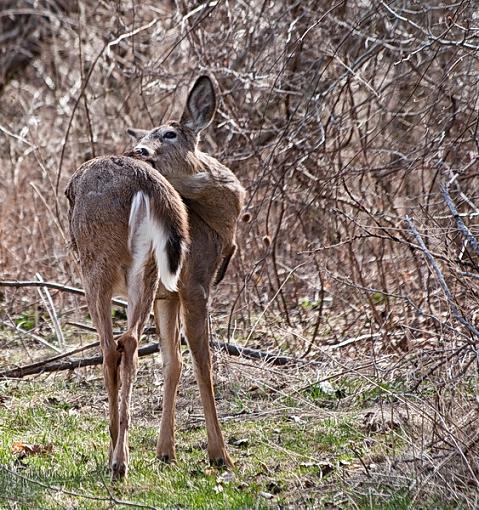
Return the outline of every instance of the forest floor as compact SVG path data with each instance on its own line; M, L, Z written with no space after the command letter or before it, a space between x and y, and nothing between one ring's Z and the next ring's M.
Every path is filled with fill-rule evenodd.
M401 406L400 388L377 383L363 370L342 370L330 362L297 365L293 367L276 367L218 352L214 353L217 404L224 433L236 466L232 472L208 466L204 420L188 349L183 347L184 365L177 407L177 463L166 465L155 459L155 444L161 411L162 389L161 361L159 353L141 360L132 404L131 454L128 480L112 484L106 467L108 444L107 405L100 366L0 382L0 509L44 509L171 508L199 509L228 508L342 508L369 509L455 508L439 502L432 492L418 500L408 475L395 469L395 460L407 451L414 420ZM26 362L25 351L38 360L50 353L0 332L0 365L9 366ZM83 340L93 341L94 336L84 336Z

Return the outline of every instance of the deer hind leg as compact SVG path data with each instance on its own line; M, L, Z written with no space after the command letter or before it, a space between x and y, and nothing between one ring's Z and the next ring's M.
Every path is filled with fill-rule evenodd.
M156 450L157 456L162 461L168 462L176 459L175 444L175 410L177 390L182 368L178 322L179 301L176 294L172 294L166 298L156 300L154 306L156 324L160 339L164 377L164 390L162 416Z
M110 284L96 280L95 281L85 278L85 287L88 307L99 336L101 347L103 354L103 371L105 386L108 394L109 414L109 422L110 440L109 457L110 467L114 448L118 439L119 419L118 394L119 386L119 367L121 355L117 350L117 345L113 336L111 316L111 304L112 292ZM84 270L82 274L96 274L96 271Z
M227 452L217 415L212 381L211 364L211 355L209 345L209 336L207 314L207 301L201 288L198 292L194 292L188 297L188 301L182 303L184 312L183 320L185 332L193 358L195 371L204 410L208 441L208 455L212 464L233 467L233 463Z
M129 273L127 278L128 290L128 309L127 313L128 323L128 330L117 339L118 349L121 354L120 374L121 384L121 398L119 414L119 426L117 442L114 449L111 466L113 480L124 478L127 474L129 457L128 438L128 431L130 423L130 413L131 397L138 366L138 343L146 320L150 312L158 280L158 273L152 257L143 267L138 268L134 266Z

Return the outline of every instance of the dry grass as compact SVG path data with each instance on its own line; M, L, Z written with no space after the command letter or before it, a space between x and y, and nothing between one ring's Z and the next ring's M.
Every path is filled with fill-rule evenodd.
M402 448L384 453L381 462L360 463L348 472L346 486L335 479L330 490L339 493L337 506L360 505L359 496L388 499L386 487L404 496L401 509L445 501L468 508L477 507L477 373L478 247L473 238L477 232L477 16L474 2L467 0L446 6L435 0L420 3L306 1L197 3L193 1L124 3L58 0L7 0L0 8L0 230L0 279L33 279L37 273L51 280L80 286L79 272L65 235L66 205L62 190L73 169L94 155L123 151L129 144L124 131L128 126L149 127L179 113L188 85L201 71L215 76L221 100L215 123L204 136L203 147L232 167L248 191L247 212L252 220L240 223L240 251L212 303L212 324L216 337L265 349L274 349L322 363L320 369L288 371L245 366L222 360L217 381L225 398L219 403L225 416L235 413L238 398L257 412L276 413L284 394L295 399L302 384L331 404L314 385L323 377L345 391L334 412L358 410L380 416L378 428L393 424L398 412ZM44 354L27 334L18 335L12 348L11 326L18 325L57 346L50 318L36 290L0 288L0 366L10 366ZM82 342L81 335L66 324L70 320L87 320L83 299L52 291L51 295L70 346ZM254 400L247 389L258 380L276 396ZM317 413L304 395L297 402L298 413ZM447 188L457 215L448 203L442 189ZM158 406L145 396L137 405ZM318 424L326 420L322 404ZM181 407L182 419L193 420Z

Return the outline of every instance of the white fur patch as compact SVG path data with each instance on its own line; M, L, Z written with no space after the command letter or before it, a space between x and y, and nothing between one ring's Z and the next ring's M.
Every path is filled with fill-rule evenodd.
M129 227L128 246L133 258L133 264L130 270L133 275L141 274L145 263L153 250L157 266L160 280L167 290L172 291L176 291L181 267L174 274L169 270L169 266L166 247L169 238L169 234L165 227L153 216L150 206L150 198L144 193L140 191L135 194L132 201L129 219Z

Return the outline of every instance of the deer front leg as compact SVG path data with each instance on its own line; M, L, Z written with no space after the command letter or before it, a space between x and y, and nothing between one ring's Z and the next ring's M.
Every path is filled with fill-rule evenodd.
M231 469L234 465L227 451L219 423L216 408L212 381L211 364L211 355L209 345L209 340L207 314L207 300L198 297L184 304L184 322L185 332L193 358L196 377L204 410L208 441L208 454L211 463L215 465L225 465Z
M170 297L156 300L154 306L155 318L157 329L159 333L164 375L164 390L162 416L156 450L157 456L160 460L167 462L174 460L176 457L175 446L175 409L178 383L180 378L182 366L178 325L178 315L179 303L177 295L171 295Z

